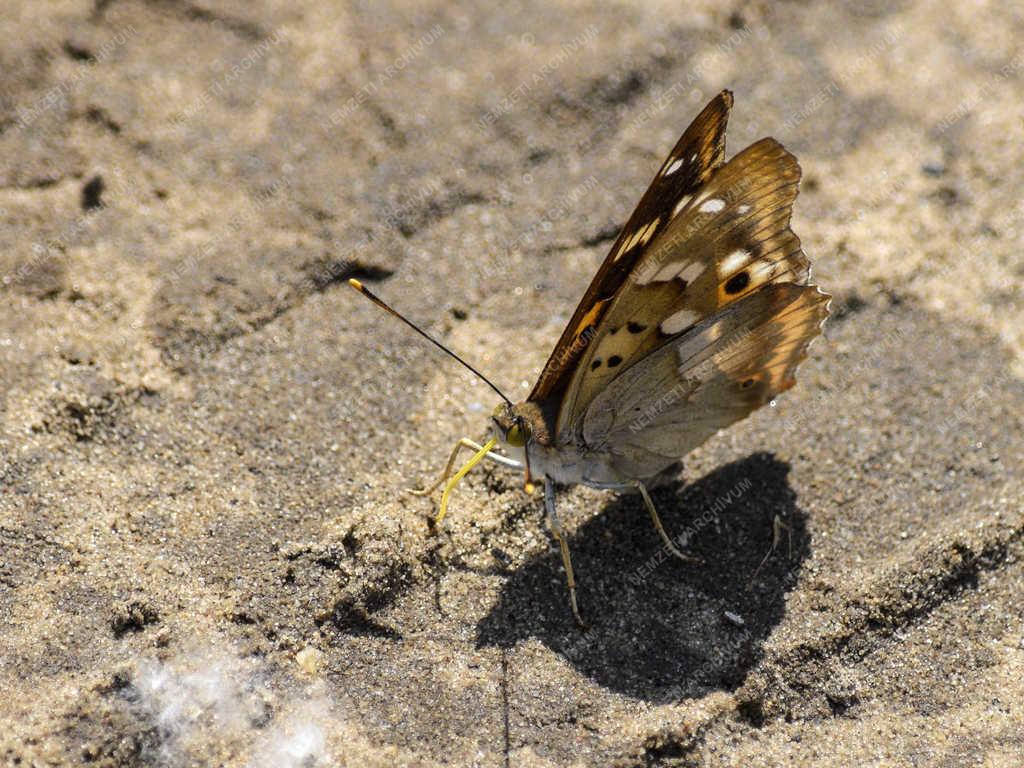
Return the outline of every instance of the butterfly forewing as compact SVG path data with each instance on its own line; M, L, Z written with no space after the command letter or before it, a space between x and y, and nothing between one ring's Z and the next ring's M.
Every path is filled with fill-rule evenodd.
M632 273L646 246L666 228L681 200L691 198L708 180L724 160L726 126L732 103L732 93L723 91L711 101L686 130L664 163L616 240L551 354L528 400L558 406L580 356L591 341L604 313Z
M602 321L591 333L591 337L563 399L556 432L566 440L592 399L624 370L698 322L768 284L788 282L806 284L810 269L797 237L788 226L801 172L795 158L773 139L765 139L750 146L713 173L708 182L679 203L677 214L642 253L629 277L602 315Z
M827 317L829 296L814 287L785 283L768 285L677 336L615 379L591 403L582 422L582 437L589 448L611 452L616 469L625 476L643 478L657 474L719 430L743 418L793 385L795 371Z
M792 206L797 194L801 173L796 158L770 137L755 143L730 160L686 206L659 237L651 243L634 273L634 279L640 285L674 282L681 288L690 288L689 299L698 296L709 303L701 309L709 313L768 282L807 282L809 264L801 251L799 240L789 227ZM748 280L730 280L747 271ZM718 287L717 291L706 291L711 286Z

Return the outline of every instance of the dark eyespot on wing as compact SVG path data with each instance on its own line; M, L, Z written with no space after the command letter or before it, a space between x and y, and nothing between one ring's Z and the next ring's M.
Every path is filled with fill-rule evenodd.
M725 284L725 292L730 295L738 293L745 289L750 283L749 273L745 270L732 276Z
M641 333L642 331L646 330L647 326L643 324L632 321L628 321L627 328L630 333L635 334Z
M613 368L621 364L622 360L620 356L616 355L612 355L608 360L608 367Z
M600 367L600 366L602 362L600 359L595 359L591 364L590 368L592 371L595 370Z

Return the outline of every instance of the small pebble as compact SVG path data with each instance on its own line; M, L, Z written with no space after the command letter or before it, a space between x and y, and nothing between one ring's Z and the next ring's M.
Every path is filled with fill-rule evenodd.
M308 676L313 677L317 675L321 668L323 660L323 654L317 649L310 646L307 646L296 654L296 661L301 670Z
M730 611L725 611L724 614L725 619L737 627L741 627L745 626L745 621L740 615Z

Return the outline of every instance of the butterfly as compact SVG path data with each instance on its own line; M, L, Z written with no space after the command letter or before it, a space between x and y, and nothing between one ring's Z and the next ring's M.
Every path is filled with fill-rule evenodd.
M648 489L676 473L681 458L718 431L749 415L795 384L795 373L829 314L830 296L811 283L810 264L789 224L802 172L796 158L774 139L764 138L725 161L725 133L733 98L727 89L712 99L681 136L619 234L550 355L527 399L513 404L493 383L353 279L352 286L464 364L503 397L491 418L492 439L481 445L465 437L456 445L438 482L417 493L428 494L445 484L436 523L444 519L451 490L480 460L490 460L525 472L527 492L533 492L533 477L542 481L547 519L561 552L573 615L584 626L577 601L577 585L566 538L556 511L556 489L573 484L640 494L655 528L669 551L686 560L663 527ZM452 476L458 454L464 447L474 451L473 457Z

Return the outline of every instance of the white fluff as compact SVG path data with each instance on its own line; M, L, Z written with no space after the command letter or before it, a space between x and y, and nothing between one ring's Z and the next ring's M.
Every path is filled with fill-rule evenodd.
M172 765L193 765L215 750L227 750L235 758L230 763L256 768L311 768L333 764L326 734L338 730L328 701L320 692L312 696L308 685L286 681L287 691L277 690L270 682L269 669L222 649L208 647L182 653L167 661L139 660L133 680L133 697L137 714L157 728L160 741L160 758Z

